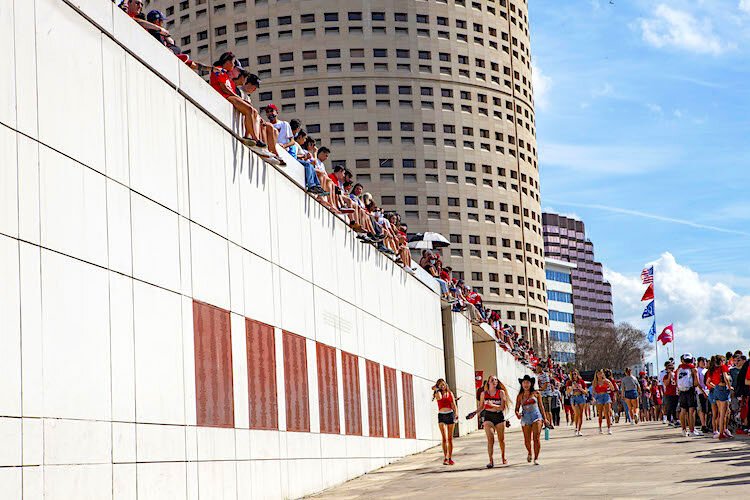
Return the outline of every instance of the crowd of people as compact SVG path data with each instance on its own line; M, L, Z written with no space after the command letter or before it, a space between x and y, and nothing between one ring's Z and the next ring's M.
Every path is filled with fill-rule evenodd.
M329 147L319 146L319 141L307 134L300 120L294 119L287 122L279 118L279 108L272 103L264 108L265 118L252 102L251 95L262 85L259 78L242 67L232 52L225 52L210 66L193 61L182 52L164 26L165 16L159 10L153 10L144 15L142 0L120 0L118 6L186 64L197 71L209 73L209 83L220 95L226 99L243 118L244 132L240 140L265 161L276 166L284 166L285 162L279 154L281 148L304 167L306 191L334 213L340 215L358 235L358 239L375 246L380 251L390 256L409 273L413 273L414 269L407 239L407 225L396 212L388 212L379 207L371 194L364 191L364 186L354 181L352 172L341 166L336 166L329 172L325 164L331 154Z
M705 436L723 440L750 433L750 364L741 350L732 353L694 358L691 353L682 354L679 365L671 358L664 363L664 369L655 377L642 371L636 376L628 366L619 378L609 369L595 370L591 381L585 380L576 368L567 372L549 360L542 360L535 367L535 378L528 375L518 381L520 386L514 409L522 427L528 462L540 463L541 434L561 425L563 413L566 426L573 427L574 436L583 437L583 421L596 420L598 433L612 435L614 425L623 420L625 424L634 425L644 422L661 422L668 428L680 428L682 436L689 438ZM511 406L509 391L496 375L489 375L477 391L477 409L467 415L466 420L477 416L479 428L484 430L487 438L488 468L494 468L494 447L497 440L503 465L508 463L505 445L505 430L512 425L505 417ZM433 398L438 404L438 421L443 439L444 465L453 465L452 428L458 420L456 400L445 381L441 378L433 387Z
M535 366L541 359L537 357L532 344L510 325L502 323L500 312L486 307L483 302L482 295L466 284L463 279L454 277L452 267L443 265L440 252L426 249L422 251L419 265L439 283L443 300L450 302L453 312L465 312L473 324L486 323L492 327L497 341L503 349L511 353L517 361L527 366ZM552 365L552 358L547 361Z
M258 76L243 68L232 52L225 52L210 66L192 60L182 52L164 26L166 17L158 10L143 13L144 0L119 0L119 7L187 65L197 71L209 74L209 84L234 107L243 118L244 133L240 140L265 161L276 166L284 166L285 162L279 154L279 149L284 149L304 167L306 191L334 213L344 218L362 241L373 245L380 251L390 256L410 274L415 270L408 244L407 225L396 212L387 212L377 205L374 197L355 181L351 171L342 166L336 166L329 172L325 164L332 152L328 147L320 146L318 140L308 135L299 119L281 120L277 106L269 104L262 110L265 116L253 104L251 96L262 85ZM490 324L500 345L524 365L533 366L539 361L531 344L511 326L501 323L500 312L485 307L481 295L461 279L453 278L451 267L443 266L439 252L425 249L418 264L437 281L441 290L441 298L449 303L455 312L465 312L472 322Z

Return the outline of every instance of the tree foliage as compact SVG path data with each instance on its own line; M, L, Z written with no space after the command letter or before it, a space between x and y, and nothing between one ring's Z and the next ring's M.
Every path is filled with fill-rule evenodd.
M575 326L576 354L576 367L580 370L594 370L602 368L609 368L617 371L641 362L645 354L652 348L647 339L646 333L627 323L621 323L615 326L597 322L576 322Z

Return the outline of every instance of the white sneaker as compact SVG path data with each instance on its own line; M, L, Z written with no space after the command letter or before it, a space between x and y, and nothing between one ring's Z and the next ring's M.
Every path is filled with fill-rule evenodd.
M717 438L719 437L719 433L718 431L714 431L713 434L713 438Z
M691 437L691 435L690 431L685 430L686 431L683 431L684 438L685 437Z
M533 460L534 465L540 465L539 461L535 459L534 462Z
M695 436L703 436L704 434L700 429L696 429L691 433Z
M600 427L599 432L600 435L603 434L603 431Z
M607 431L608 436L609 435L612 435L612 431L610 427Z

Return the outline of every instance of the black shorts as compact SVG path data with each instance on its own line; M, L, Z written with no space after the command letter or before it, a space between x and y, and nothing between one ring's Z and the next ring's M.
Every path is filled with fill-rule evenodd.
M484 422L489 422L494 426L503 423L505 420L504 415L502 411L497 412L495 411L484 411Z
M685 391L681 391L679 394L679 408L684 409L697 408L697 400L695 388L691 388Z
M452 425L450 424L455 424L455 415L453 411L446 413L438 413L438 422L443 424Z

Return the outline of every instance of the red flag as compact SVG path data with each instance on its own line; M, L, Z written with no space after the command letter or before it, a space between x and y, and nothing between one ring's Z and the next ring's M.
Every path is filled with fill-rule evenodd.
M669 324L671 325L666 326L658 337L657 340L661 341L664 346L668 343L673 342L674 337L673 324Z
M641 301L652 300L654 299L654 287L653 283L651 283L645 292L641 300Z

